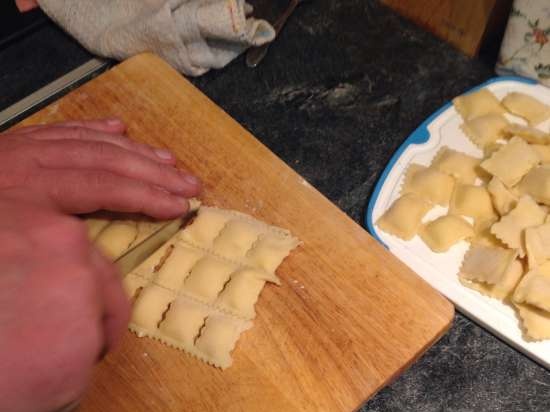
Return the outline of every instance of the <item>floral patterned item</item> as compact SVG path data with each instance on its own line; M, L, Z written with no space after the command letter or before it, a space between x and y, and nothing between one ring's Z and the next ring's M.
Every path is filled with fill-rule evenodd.
M532 78L550 87L550 0L515 0L509 19L505 35L501 47L499 59L496 66L497 74L506 75L514 74Z

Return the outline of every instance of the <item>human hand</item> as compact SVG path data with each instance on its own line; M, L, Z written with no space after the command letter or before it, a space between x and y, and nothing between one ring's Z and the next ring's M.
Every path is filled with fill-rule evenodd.
M13 187L23 187L46 195L65 213L86 213L101 209L123 212L143 213L159 219L172 218L185 213L188 209L187 199L198 195L202 187L197 178L174 167L176 160L170 152L134 142L123 136L126 127L119 119L72 122L23 128L0 135L0 190Z
M0 380L0 410L14 412L54 411L78 399L86 388L93 367L105 351L115 346L129 319L129 305L114 266L94 248L88 240L84 223L75 218L60 213L52 202L39 195L18 189L0 191L0 282Z
M21 12L25 12L33 9L39 6L36 0L15 0L16 5Z

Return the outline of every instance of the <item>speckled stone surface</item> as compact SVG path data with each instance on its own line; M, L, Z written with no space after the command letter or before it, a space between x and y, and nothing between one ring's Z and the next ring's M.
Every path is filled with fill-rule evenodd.
M253 70L246 68L242 57L222 71L211 72L193 82L286 162L358 222L362 222L367 200L379 175L392 154L406 137L428 116L453 97L493 76L492 67L477 60L471 60L373 1L357 0L340 1L312 0L299 8L260 66ZM550 373L458 313L450 332L405 373L362 407L363 411L550 411ZM0 86L0 109L5 107L4 84L24 88L36 81L31 70L19 74L3 71ZM62 36L49 33L49 42L62 42L69 51L75 46ZM266 8L266 13L275 15L281 3ZM0 61L4 61L7 51L0 51Z

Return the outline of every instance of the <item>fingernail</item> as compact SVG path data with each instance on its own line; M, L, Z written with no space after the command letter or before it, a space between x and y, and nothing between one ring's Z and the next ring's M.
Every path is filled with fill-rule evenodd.
M169 160L173 158L173 155L169 150L163 149L156 148L158 149L154 149L154 151L157 157L164 160Z
M196 177L192 175L185 175L184 178L184 180L188 183L192 185L198 185L200 182L200 180Z
M122 125L122 121L120 119L114 118L108 118L110 119L106 119L106 123L110 126L118 126Z
M181 205L185 208L185 210L186 212L189 208L189 203L187 198L179 198L180 200Z

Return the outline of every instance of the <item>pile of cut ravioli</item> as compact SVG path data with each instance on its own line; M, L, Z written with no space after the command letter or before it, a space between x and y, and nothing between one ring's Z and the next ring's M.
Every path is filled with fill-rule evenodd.
M478 158L444 147L436 155L429 166L413 164L406 170L400 196L378 220L377 225L381 230L407 241L418 235L433 252L443 253L459 242L466 240L471 242L458 274L461 284L490 297L499 299L516 309L525 338L529 340L550 340L550 133L537 126L550 118L550 107L530 95L518 92L508 93L501 101L487 89L482 89L453 99L454 107L464 121L461 127L466 136L483 151L484 158ZM426 223L423 217L436 205L448 207L448 213Z
M224 369L232 364L231 354L241 333L252 326L252 320L255 316L255 305L266 282L280 284L276 271L280 264L300 242L287 230L269 225L240 212L201 206L195 219L134 270L124 277L123 282L126 292L134 301L130 329L140 337L147 336L184 351L209 364ZM120 235L121 230L117 230L114 243L112 233L99 232L95 238L111 257L119 255L124 247L129 248L128 242L141 233ZM112 225L120 226L122 222L114 222L105 227L107 231ZM90 228L97 227L97 222L88 223Z

